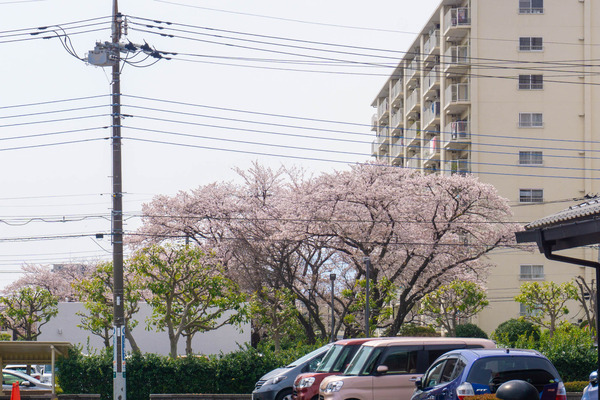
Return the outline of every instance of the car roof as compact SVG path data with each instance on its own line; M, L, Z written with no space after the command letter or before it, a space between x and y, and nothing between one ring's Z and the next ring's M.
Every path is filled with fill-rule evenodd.
M396 337L385 337L381 338L360 338L342 339L335 342L334 344L339 345L357 345L363 344L367 342L374 341L374 340L379 341L397 339Z
M532 356L541 357L545 358L541 353L535 350L527 349L510 349L506 348L502 349L472 349L458 349L450 351L445 355L455 354L459 354L471 356L473 358L477 358L492 357L509 355L514 356Z
M432 345L455 344L464 344L470 346L482 346L486 348L496 348L495 342L489 339L469 338L432 337L394 337L396 338L375 339L363 344L366 346L371 346L375 347L401 345Z

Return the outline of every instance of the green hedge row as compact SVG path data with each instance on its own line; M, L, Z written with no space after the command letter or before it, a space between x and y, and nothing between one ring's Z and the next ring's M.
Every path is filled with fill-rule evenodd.
M247 394L251 393L257 380L272 369L283 366L311 351L315 347L304 346L297 348L279 352L268 351L260 352L252 348L243 349L227 354L207 357L203 356L182 357L175 359L154 354L135 354L128 357L126 366L127 396L128 400L147 400L150 394L163 394L174 393ZM113 396L112 352L88 356L82 354L80 350L72 349L68 358L60 358L57 363L58 370L57 377L59 386L65 394L100 394L102 400L111 400Z

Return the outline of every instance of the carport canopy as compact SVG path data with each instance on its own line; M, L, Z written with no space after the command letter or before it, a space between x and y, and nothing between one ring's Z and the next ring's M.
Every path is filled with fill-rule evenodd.
M52 365L52 371L55 370L54 366L57 355L68 357L68 351L73 345L68 342L49 342L27 341L0 341L0 364L4 367L9 364L25 364L29 365L48 364ZM55 394L55 383L53 378L52 383L52 393Z

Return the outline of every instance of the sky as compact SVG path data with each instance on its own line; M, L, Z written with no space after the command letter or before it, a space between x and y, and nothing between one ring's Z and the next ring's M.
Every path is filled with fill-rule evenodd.
M122 44L145 45L163 58L154 57L142 51L123 53L121 80L124 231L133 232L141 225L141 207L157 195L171 195L217 181L237 181L236 168L247 169L255 162L272 167L300 167L315 174L348 168L349 164L369 160L374 136L370 129L373 101L399 60L438 5L439 0L349 0L305 1L257 0L120 0L117 6L128 22ZM96 43L110 41L111 0L75 0L0 0L0 169L2 173L0 200L0 289L20 276L23 265L46 265L112 260L110 237L96 238L95 233L110 233L111 185L111 68L91 65L83 60Z

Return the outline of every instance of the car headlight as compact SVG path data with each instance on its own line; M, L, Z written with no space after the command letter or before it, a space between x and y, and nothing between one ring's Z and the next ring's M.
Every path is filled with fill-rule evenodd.
M281 375L274 378L267 380L264 384L264 386L269 385L276 384L282 381L287 377L285 376L281 376Z
M314 384L315 378L313 377L305 377L307 378L302 378L299 382L298 387L299 389L312 387L311 386Z
M324 390L324 393L329 393L338 392L342 387L344 382L342 381L334 381L327 384Z

